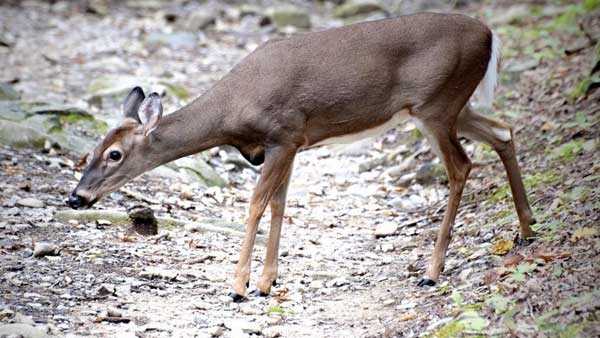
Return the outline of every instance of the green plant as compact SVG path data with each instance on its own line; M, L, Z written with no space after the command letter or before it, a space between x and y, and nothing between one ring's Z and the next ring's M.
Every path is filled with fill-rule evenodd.
M569 162L574 160L578 154L582 153L583 147L583 140L573 140L563 144L555 148L550 151L551 157L552 159L559 160L565 162Z

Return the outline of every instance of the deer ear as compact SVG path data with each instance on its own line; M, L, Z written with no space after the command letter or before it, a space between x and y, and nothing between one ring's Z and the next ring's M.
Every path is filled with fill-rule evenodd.
M147 137L158 125L162 116L163 109L160 97L160 95L154 92L147 97L141 104L139 108L138 115L143 126L144 134Z
M135 86L127 96L123 104L123 113L125 118L131 118L141 123L138 113L139 108L145 97L143 90L139 87Z

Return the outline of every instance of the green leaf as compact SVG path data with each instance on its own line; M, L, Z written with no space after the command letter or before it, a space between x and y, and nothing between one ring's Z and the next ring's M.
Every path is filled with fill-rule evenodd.
M475 311L465 311L462 317L464 317L460 321L466 330L480 332L489 325L489 322L478 313Z
M456 306L461 307L464 305L464 301L463 297L461 293L457 291L453 291L453 292L450 297Z
M563 144L551 151L551 158L567 162L574 160L576 156L582 152L583 148L583 142L580 140L574 140Z
M508 310L509 306L511 306L513 302L507 298L499 294L496 294L486 300L485 303L488 307L492 308L497 315L504 313Z
M513 280L517 282L522 282L526 279L526 275L531 273L531 272L535 270L535 265L531 263L525 262L520 264L516 267L515 268L510 277Z

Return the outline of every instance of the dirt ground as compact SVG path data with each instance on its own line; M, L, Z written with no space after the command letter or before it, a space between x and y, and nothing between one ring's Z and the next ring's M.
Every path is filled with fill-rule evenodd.
M448 192L444 175L434 171L439 165L428 145L410 123L380 137L343 147L337 146L301 152L296 159L284 222L278 282L268 297L251 296L239 304L227 296L242 238L215 232L194 232L186 227L161 228L156 236L133 235L111 222L58 220L55 213L66 210L65 198L77 182L74 153L2 146L0 152L0 329L16 322L60 336L137 337L253 336L278 337L397 337L436 336L592 337L600 335L600 259L599 141L600 95L593 69L598 61L597 26L600 14L593 2L468 2L455 10L487 20L503 41L504 67L493 113L487 112L512 124L519 157L536 220L536 240L527 245L517 243L518 224L502 166L489 147L463 140L476 166L470 174L440 283L433 287L417 287L428 263ZM1 82L10 82L26 101L53 101L77 103L112 124L117 118L117 107L108 105L101 108L88 102L90 81L108 74L146 78L168 78L191 93L188 99L167 94L164 108L170 113L205 90L260 42L285 33L259 25L261 14L242 16L236 3L203 5L181 1L148 7L111 3L102 14L77 1L70 4L27 1L0 3L0 22L9 42L0 52ZM156 214L199 223L217 221L242 226L258 171L249 165L225 161L231 149L208 150L207 159L229 183L222 188L192 184L182 179L148 172L98 203L94 209L123 211L137 204L149 205ZM181 40L168 35L181 29L170 17L183 18L188 11L216 7L216 23ZM331 18L331 7L298 1L298 6L310 13L315 30L342 23ZM265 249L258 244L253 257L250 291L260 274ZM34 257L34 247L44 242L58 246L56 255ZM374 236L375 229L391 226L397 229L383 238ZM261 222L261 234L268 233L269 212Z

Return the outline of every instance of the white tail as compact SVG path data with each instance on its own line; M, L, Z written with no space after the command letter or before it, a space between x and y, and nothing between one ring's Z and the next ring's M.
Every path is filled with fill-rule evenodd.
M487 108L491 108L493 103L494 93L498 80L498 73L501 57L501 41L497 35L493 32L492 37L491 55L485 75L478 87L475 93L481 106Z

